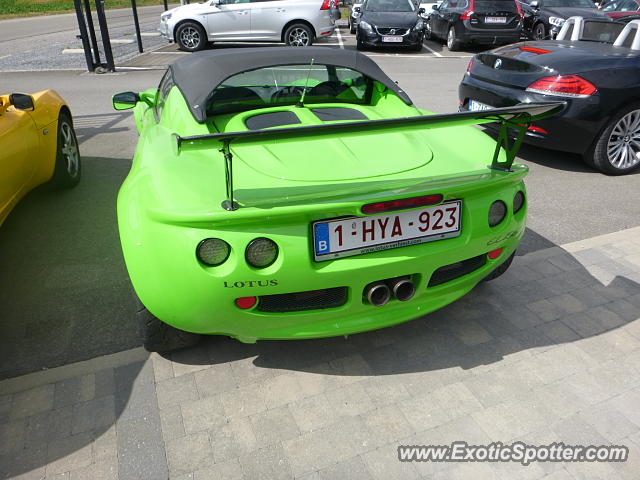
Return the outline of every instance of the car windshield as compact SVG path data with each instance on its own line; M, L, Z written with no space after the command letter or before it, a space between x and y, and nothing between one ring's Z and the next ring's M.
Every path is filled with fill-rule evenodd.
M595 9L596 7L591 0L543 0L542 5L543 8L548 7L552 7L557 8L557 7L580 8L588 8Z
M364 10L372 12L412 12L416 11L416 7L411 0L368 0L365 5Z
M298 105L302 101L306 104L329 103L368 103L373 85L372 79L352 69L327 65L288 65L263 68L243 72L228 78L213 91L207 106L207 115L231 113L276 106Z

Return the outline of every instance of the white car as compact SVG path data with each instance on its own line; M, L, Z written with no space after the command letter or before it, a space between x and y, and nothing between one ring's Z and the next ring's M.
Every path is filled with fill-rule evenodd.
M184 5L164 12L161 16L160 33L170 41L175 41L182 50L189 51L203 50L210 42L254 41L259 42L283 42L291 46L309 46L318 38L334 34L336 10L333 0L211 0L203 3Z

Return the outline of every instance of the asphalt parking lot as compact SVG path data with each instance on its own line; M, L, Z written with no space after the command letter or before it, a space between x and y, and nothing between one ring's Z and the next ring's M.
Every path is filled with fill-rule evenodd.
M261 342L252 347L228 340L210 339L198 348L163 357L140 353L131 291L119 247L115 213L116 192L127 174L137 138L131 114L111 110L111 94L127 90L140 91L158 84L164 65L184 54L168 46L132 60L124 55L115 74L94 75L76 71L1 72L0 89L3 93L54 88L71 104L83 158L83 178L77 189L53 193L42 187L29 194L14 210L0 230L0 378L8 378L0 395L0 476L70 474L84 479L104 468L105 478L142 478L358 478L576 478L638 478L638 459L623 465L555 465L525 469L500 469L485 465L430 470L390 461L398 444L423 444L460 439L478 443L522 439L539 443L558 439L586 443L627 442L636 454L640 448L639 390L640 234L639 174L610 178L586 167L578 156L524 146L517 158L530 167L528 231L510 275L438 313L405 325L353 337L300 342ZM474 51L452 54L436 42L426 42L423 52L380 51L366 52L423 108L442 113L457 110L457 86ZM33 421L64 408L71 427L63 437L34 430ZM108 360L21 381L18 376L111 354ZM355 49L355 39L343 28L325 43L332 48ZM146 438L146 460L131 451ZM37 406L16 411L19 402ZM63 392L79 397L65 402Z

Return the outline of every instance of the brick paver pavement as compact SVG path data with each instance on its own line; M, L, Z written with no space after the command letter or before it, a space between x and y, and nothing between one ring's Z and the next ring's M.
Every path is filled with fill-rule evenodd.
M509 479L640 478L640 227L519 256L506 274L494 282L480 285L469 295L437 313L391 328L343 338L289 342L261 342L252 346L221 338L209 338L196 348L163 357L138 349L0 382L0 478L113 479L390 479L434 478ZM397 445L447 444L458 439L474 444L520 440L533 444L625 444L631 452L627 463L535 463L531 465L483 463L402 463L397 460Z

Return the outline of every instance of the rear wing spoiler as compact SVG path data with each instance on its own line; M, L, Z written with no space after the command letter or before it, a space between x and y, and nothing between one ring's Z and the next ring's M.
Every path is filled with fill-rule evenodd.
M178 155L182 149L203 148L212 140L220 142L223 147L219 150L224 154L225 164L227 198L221 204L225 210L235 210L240 207L233 199L233 177L231 144L251 143L266 140L318 137L338 133L343 134L367 134L374 130L403 132L437 128L443 128L499 122L500 128L490 168L505 171L509 171L528 127L532 122L549 117L561 111L566 106L564 102L539 103L521 104L511 107L498 108L475 112L460 112L445 114L424 115L399 118L344 122L327 124L220 133L182 137L174 133ZM503 147L505 151L505 160L500 162L499 155ZM517 132L514 139L509 129L513 129Z

